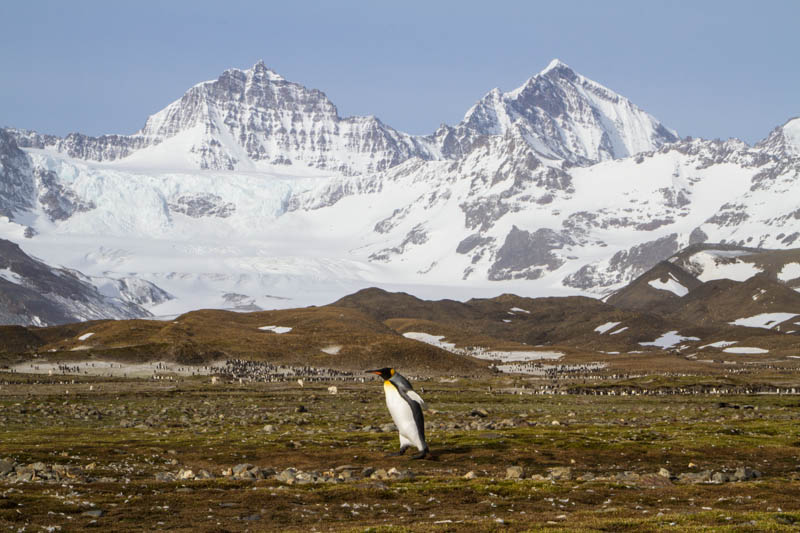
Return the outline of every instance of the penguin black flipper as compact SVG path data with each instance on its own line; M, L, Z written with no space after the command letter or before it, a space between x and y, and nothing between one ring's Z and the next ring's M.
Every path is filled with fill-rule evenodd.
M422 442L425 443L424 420L422 409L418 402L410 397L407 392L401 389L398 389L402 398L409 404Z

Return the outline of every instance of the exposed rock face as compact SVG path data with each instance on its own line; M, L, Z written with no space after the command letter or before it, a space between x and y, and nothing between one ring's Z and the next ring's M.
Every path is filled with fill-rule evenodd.
M71 134L63 138L26 131L12 131L22 146L51 149L76 158L97 161L112 161L127 157L135 152L169 141L176 144L176 149L188 152L190 159L200 169L231 170L251 168L253 164L299 165L340 172L347 175L378 171L394 166L412 157L432 158L437 151L431 140L398 132L373 116L340 118L336 108L323 92L290 82L259 62L248 70L228 69L217 80L196 84L179 99L149 118L139 132L129 136L109 135L99 137Z
M484 245L489 243L493 241L493 239L489 237L483 237L479 234L475 233L470 235L461 241L456 248L456 252L460 254L466 254L468 253L478 246Z
M0 129L0 215L12 217L14 212L30 208L34 203L35 188L31 173L31 164L26 154L19 149L13 136L4 129Z
M60 183L57 174L52 171L37 167L33 170L33 175L37 182L38 196L39 203L43 210L52 221L59 221L68 219L77 212L85 212L97 207L90 201L83 201L77 194Z
M174 212L181 213L194 218L207 217L214 217L225 218L231 216L235 210L235 204L223 201L222 197L214 194L198 194L196 195L183 195L179 197L172 203L168 204L169 209Z
M55 269L26 255L17 245L9 241L0 239L0 323L24 325L30 324L41 326L104 318L114 318L118 319L151 316L149 312L131 300L104 295L82 275L66 269Z
M561 249L573 242L569 238L548 228L542 228L530 233L513 226L504 243L497 252L496 260L489 270L489 280L518 279L538 279L546 272L556 269L564 263L564 259L552 251Z
M20 147L44 149L51 149L74 158L97 161L113 161L127 156L138 150L161 142L161 139L141 136L105 135L98 137L93 137L77 133L71 133L62 138L56 136L38 133L34 131L10 129Z
M587 164L608 159L620 158L655 149L666 143L678 141L677 135L623 97L580 75L558 60L554 60L546 69L526 82L523 86L507 93L494 89L469 110L464 120L455 131L442 136L442 141L463 147L461 153L468 152L470 135L463 133L459 136L458 131L467 131L482 135L495 135L504 133L514 124L518 125L532 141L533 146L545 156L566 160L578 164ZM460 143L453 139L461 137Z
M564 279L564 284L571 287L587 289L611 286L635 278L651 268L659 262L673 255L679 248L677 234L672 234L667 236L629 248L615 253L608 261L585 265L575 272Z
M767 138L758 143L756 147L772 155L780 157L800 157L800 117L791 119L781 126L774 129Z

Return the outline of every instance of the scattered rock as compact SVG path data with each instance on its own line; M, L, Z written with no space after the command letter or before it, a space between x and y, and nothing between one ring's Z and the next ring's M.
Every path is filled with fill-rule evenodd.
M477 478L478 477L476 473L474 471L470 471L466 473L462 478L466 480L472 480Z
M283 471L275 477L279 481L287 483L291 481L293 482L297 474L297 470L293 468L288 468Z
M523 467L519 466L511 466L506 469L506 479L512 479L516 480L525 478L525 473Z
M14 464L8 461L4 460L0 460L0 475L5 475L9 473L10 472L14 471Z
M567 481L572 479L572 467L552 467L547 469L549 479L557 481Z
M658 474L645 474L640 476L637 485L650 488L659 488L672 486L673 484L669 477L665 476Z
M487 410L482 408L475 408L477 409L473 409L470 413L470 416L483 418L488 417L488 413L489 414Z
M757 470L754 470L748 467L738 467L735 471L732 478L736 481L747 481L761 477L761 472Z
M176 480L176 475L170 472L158 472L155 476L155 480L162 482L172 482Z
M704 470L704 471L696 473L691 472L683 473L678 476L678 480L682 482L694 484L707 483L711 481L711 477L712 473L710 470Z
M233 467L232 472L234 476L239 475L248 470L254 467L252 466L254 465L247 463L243 463L245 464L237 464L237 465Z
M730 482L731 478L729 474L724 472L714 472L711 477L711 482L719 484Z

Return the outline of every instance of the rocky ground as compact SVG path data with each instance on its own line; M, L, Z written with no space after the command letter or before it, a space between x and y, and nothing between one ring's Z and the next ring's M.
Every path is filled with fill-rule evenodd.
M800 525L800 430L800 398L790 394L729 395L703 394L652 396L529 395L521 393L520 377L418 381L415 386L428 403L426 426L433 457L425 460L384 456L397 447L397 436L383 402L381 382L253 383L178 376L171 382L86 376L59 377L1 374L0 384L0 531L73 531L88 527L119 531L524 531L646 531L650 530L795 531ZM748 376L755 383L764 383L768 377Z

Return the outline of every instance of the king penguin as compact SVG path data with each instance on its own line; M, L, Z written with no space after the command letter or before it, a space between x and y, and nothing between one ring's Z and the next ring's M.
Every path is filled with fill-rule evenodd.
M388 455L402 455L412 444L420 451L412 459L422 459L430 452L425 439L424 422L422 409L425 405L424 400L414 391L412 386L407 379L398 373L391 367L365 371L379 375L384 379L384 389L387 406L399 433L400 451Z

